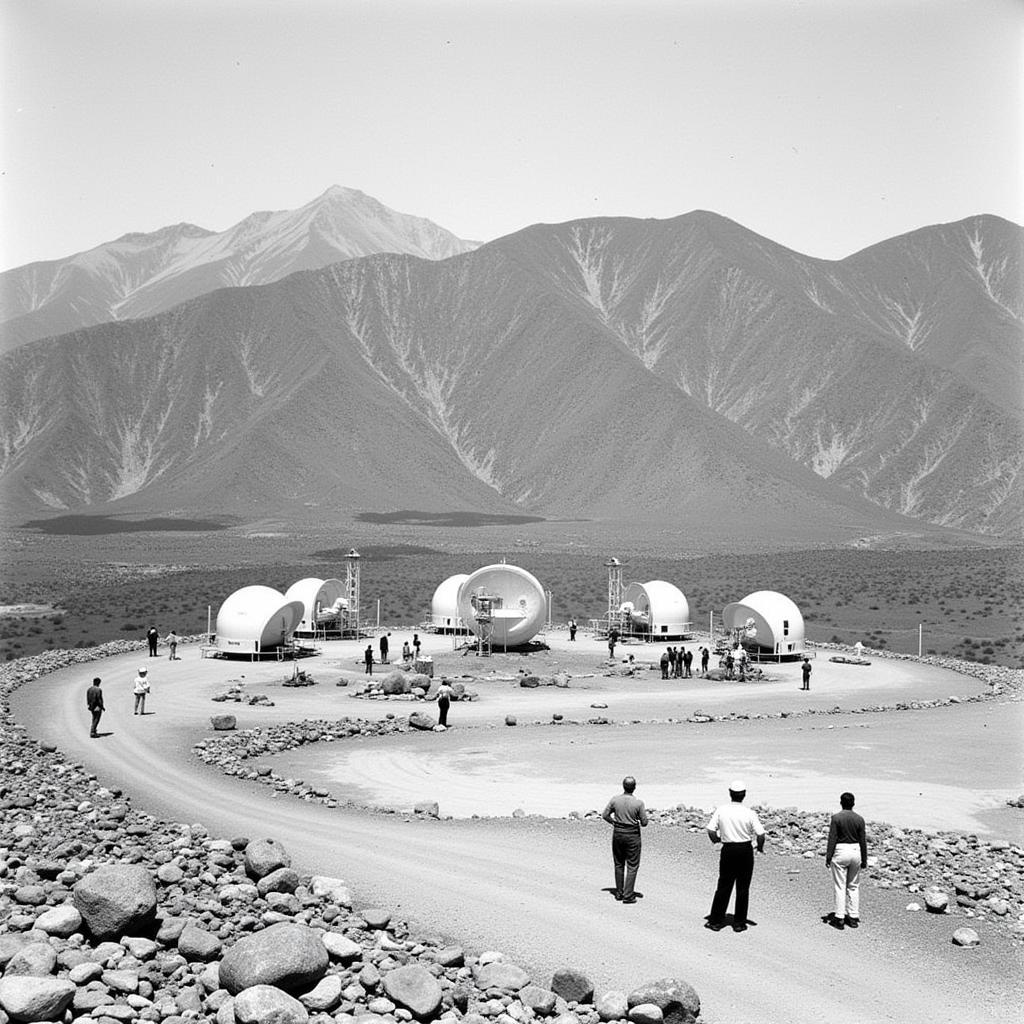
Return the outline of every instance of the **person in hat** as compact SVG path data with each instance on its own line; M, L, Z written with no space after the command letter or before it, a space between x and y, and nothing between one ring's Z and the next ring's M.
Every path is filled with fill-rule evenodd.
M134 700L134 715L145 715L145 710L146 698L150 690L150 685L147 668L142 667L138 669L138 673L134 680L133 690Z
M641 828L647 826L649 820L644 802L635 796L636 780L630 775L622 780L622 793L612 796L602 814L603 819L613 826L612 848L615 884L615 899L627 904L635 903L637 899L634 889L635 881L640 862L642 845Z
M747 790L744 782L735 779L729 786L730 803L718 806L705 826L712 845L721 843L718 883L705 927L718 932L726 925L726 911L735 885L736 894L732 929L738 933L746 930L750 886L754 867L754 856L752 842L756 842L756 850L763 854L765 830L756 813L742 804Z

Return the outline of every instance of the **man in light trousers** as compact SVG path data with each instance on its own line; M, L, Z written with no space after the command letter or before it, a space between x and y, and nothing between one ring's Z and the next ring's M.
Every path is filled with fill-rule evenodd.
M851 792L843 792L840 797L841 810L831 816L826 856L826 866L830 869L834 887L834 911L827 922L839 931L846 927L855 928L859 927L859 874L862 866L867 865L867 851L866 828L863 817L854 811L855 797Z

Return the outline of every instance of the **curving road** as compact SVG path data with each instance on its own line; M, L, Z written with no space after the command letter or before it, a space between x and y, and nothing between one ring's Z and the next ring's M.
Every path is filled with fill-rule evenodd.
M155 682L151 716L133 718L128 692L140 655L62 671L24 686L11 699L16 717L37 737L55 742L73 760L87 765L105 784L122 788L137 806L176 820L201 822L217 835L270 835L286 843L299 869L343 877L362 902L385 905L414 924L450 936L473 950L496 949L530 969L541 984L560 966L579 966L595 980L598 990L629 988L655 977L674 976L688 980L702 996L704 1018L711 1021L811 1022L976 1022L1013 1019L1020 1004L1020 957L1001 939L968 951L951 947L952 921L904 911L907 895L866 887L864 927L838 934L820 921L829 904L822 863L779 857L758 858L751 907L757 925L744 934L709 932L702 927L715 879L716 858L705 836L674 829L648 828L638 884L645 897L634 906L617 905L606 890L611 878L608 830L600 823L535 818L434 821L334 810L275 795L269 788L224 777L189 755L191 744L205 734L211 695L242 675L271 692L279 707L256 714L260 721L365 712L324 691L280 689L281 669L204 661L186 647L181 663L151 662ZM104 676L108 708L99 740L88 740L83 691L94 669ZM545 694L526 690L514 697L523 711ZM761 723L751 742L770 737L771 723ZM466 719L482 720L477 704ZM242 726L256 721L247 708Z

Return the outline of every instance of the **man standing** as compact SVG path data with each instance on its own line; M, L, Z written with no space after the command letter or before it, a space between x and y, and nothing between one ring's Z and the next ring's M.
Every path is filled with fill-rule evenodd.
M863 817L854 811L855 797L851 792L843 792L840 797L841 810L831 817L825 864L830 868L834 886L834 911L828 923L840 931L845 925L856 929L859 925L859 874L861 867L867 864L866 826Z
M149 652L149 657L157 657L157 646L159 638L159 634L156 625L151 625L146 633Z
M574 617L570 617L568 624L569 634L569 640L573 642L576 640L577 624Z
M746 930L750 886L754 864L752 841L756 840L757 851L763 854L765 831L756 813L742 805L746 790L745 784L737 780L729 785L730 803L722 805L715 810L706 827L712 844L722 843L719 870L719 878L706 928L719 932L725 925L725 916L734 884L736 891L733 924L733 930L740 933Z
M134 702L134 715L145 715L145 710L146 698L150 690L150 685L148 677L148 671L144 666L138 670L138 674L134 680L133 688Z
M701 647L701 671L703 676L707 677L710 653L708 647Z
M381 636L379 641L380 657L381 664L388 664L389 640L390 633Z
M612 850L615 879L615 899L631 905L637 901L634 887L641 856L641 828L648 825L648 817L644 802L634 795L636 779L628 775L622 782L623 793L612 796L603 812L602 818L613 826Z
M92 715L90 737L95 739L98 735L98 728L101 717L105 709L100 677L95 677L91 685L87 690L87 708Z
M374 658L372 645L368 644L364 652L364 657L365 673L369 675L373 675L373 670Z
M810 690L810 679L812 671L812 667L808 657L806 655L801 666L802 676L802 683L801 690L808 691Z
M442 677L441 682L436 697L438 705L439 720L438 724L447 728L447 716L453 692L447 678Z
M693 653L688 649L683 651L682 657L684 668L684 678L692 678L692 669Z
M615 649L620 637L619 631L614 626L610 631L608 637L608 641L609 657L614 659L615 653Z
M659 664L660 664L661 674L662 679L668 679L670 666L674 661L672 648L670 646L666 651L662 653Z

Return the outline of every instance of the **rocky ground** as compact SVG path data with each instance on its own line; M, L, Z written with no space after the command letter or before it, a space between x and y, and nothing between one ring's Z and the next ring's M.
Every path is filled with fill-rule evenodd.
M30 737L10 718L8 696L13 688L70 663L83 663L138 646L120 643L89 651L50 652L0 669L0 810L0 1021L97 1020L102 1022L216 1020L219 1024L306 1021L372 1024L437 1019L518 1024L541 1016L572 1024L628 1018L642 1024L691 1020L699 1013L699 998L682 979L664 979L636 990L596 992L583 974L570 968L535 979L494 951L473 955L435 934L415 932L385 907L361 907L340 879L297 874L280 843L237 836L213 838L201 826L162 821L133 808L123 792L103 788L87 770ZM929 834L875 825L876 884L919 893L924 912L955 914L966 925L983 918L1013 939L1024 936L1024 849L955 833ZM303 743L411 729L409 707L396 704L395 717L374 722L348 718L231 732L199 744L195 752L227 773L261 781L302 799L330 802L331 796L282 779L259 758ZM822 816L762 808L777 853L817 858L826 822ZM977 699L1021 694L1021 672L969 665L988 687ZM661 826L702 830L705 812L682 807L657 813ZM974 941L966 928L960 941Z

